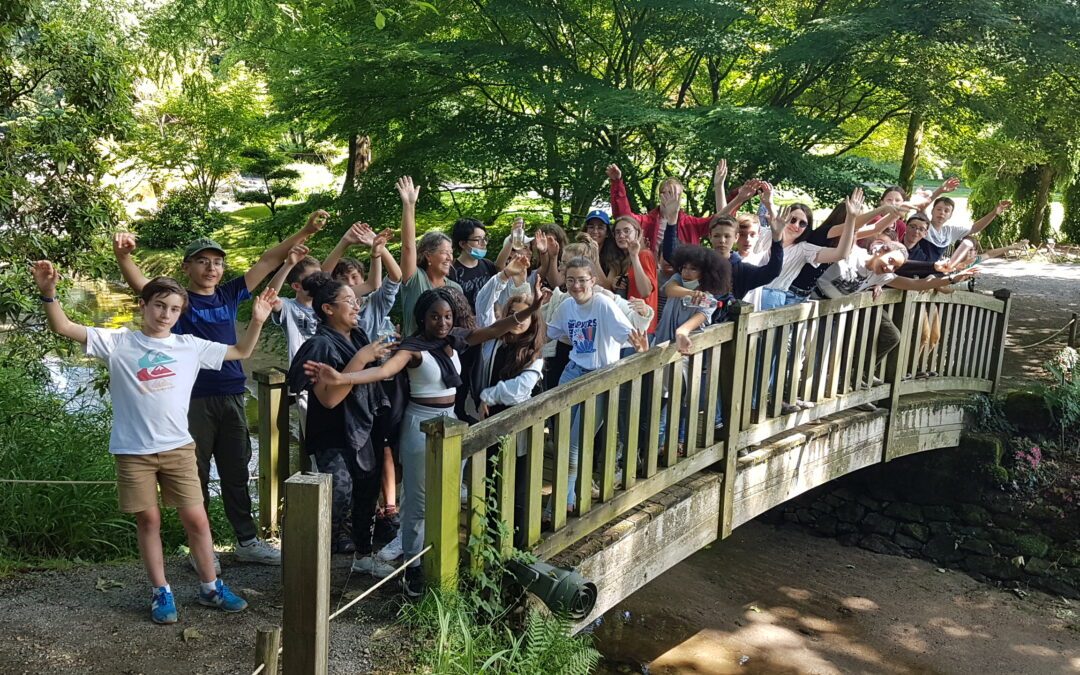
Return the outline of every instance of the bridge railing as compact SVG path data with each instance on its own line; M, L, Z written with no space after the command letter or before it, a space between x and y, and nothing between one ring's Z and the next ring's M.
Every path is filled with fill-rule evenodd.
M723 468L721 536L730 533L737 452L804 423L867 403L882 403L891 417L902 394L939 391L994 391L1000 374L1009 303L1007 290L991 295L958 291L948 295L887 290L875 299L869 293L758 312L734 307L734 321L710 327L693 337L691 354L683 357L671 343L619 361L474 425L442 417L422 424L427 436L425 543L433 547L424 562L427 579L446 585L454 583L469 536L482 534L493 516L502 521L500 547L507 553L514 545L546 558L578 541L607 522L690 475L714 464ZM582 419L577 484L568 486L572 411L579 405ZM900 343L881 359L883 321L893 322ZM565 496L572 487L577 506L568 513ZM550 504L545 518L543 501L550 494ZM661 418L667 431L661 438Z

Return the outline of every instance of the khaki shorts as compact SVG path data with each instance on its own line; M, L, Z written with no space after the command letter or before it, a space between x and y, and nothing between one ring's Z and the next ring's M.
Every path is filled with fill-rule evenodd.
M121 511L127 513L137 513L158 507L157 491L160 484L161 501L165 506L179 508L202 505L203 501L200 483L196 465L195 443L172 450L148 455L115 455L119 506Z

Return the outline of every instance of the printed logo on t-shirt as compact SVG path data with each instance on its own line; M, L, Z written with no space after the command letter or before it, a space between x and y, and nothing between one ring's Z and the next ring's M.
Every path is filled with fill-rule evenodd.
M138 381L146 383L173 377L177 374L165 365L175 363L175 359L157 350L148 350L138 361L139 369L136 374ZM172 387L170 385L164 387L157 385L149 388L154 391Z
M571 342L578 353L583 354L596 353L596 347L595 343L597 322L596 318L592 318L582 321L571 319L568 322L568 332Z
M864 273L857 270L855 278L849 279L837 278L832 282L838 291L845 295L850 295L859 292L865 285L870 276L869 272Z

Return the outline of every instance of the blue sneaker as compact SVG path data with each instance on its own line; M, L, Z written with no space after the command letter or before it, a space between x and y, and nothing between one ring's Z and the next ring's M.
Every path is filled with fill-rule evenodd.
M159 624L171 624L177 622L177 612L174 599L172 592L164 587L160 587L154 590L151 606L151 617L153 622Z
M205 595L201 589L198 594L198 602L204 606L215 607L231 613L243 611L248 605L247 601L231 592L231 590L218 578L215 583L217 589Z

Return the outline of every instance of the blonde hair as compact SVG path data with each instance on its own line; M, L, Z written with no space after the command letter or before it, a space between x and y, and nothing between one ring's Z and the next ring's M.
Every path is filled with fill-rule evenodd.
M681 180L674 176L670 176L663 179L660 183L659 187L659 191L662 192L667 185L672 184L676 184L681 192L685 192L685 188Z

